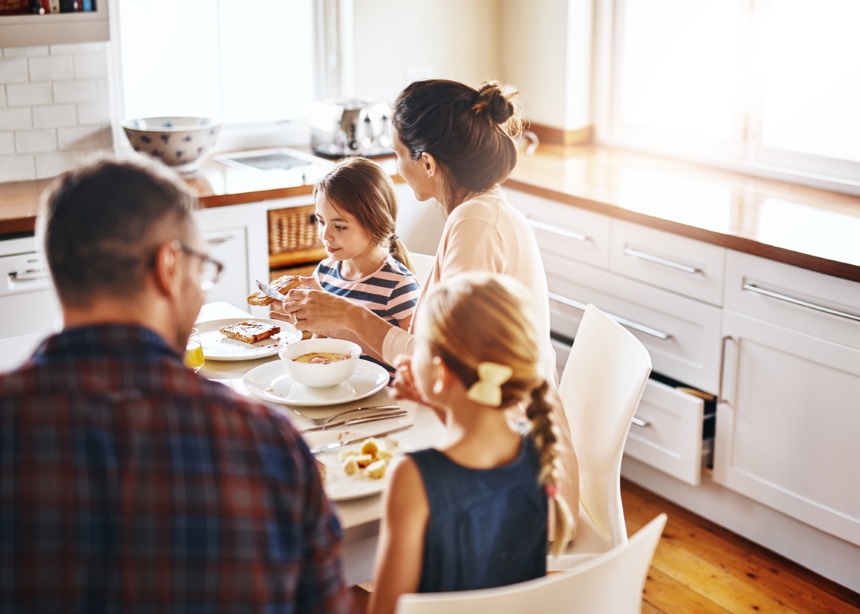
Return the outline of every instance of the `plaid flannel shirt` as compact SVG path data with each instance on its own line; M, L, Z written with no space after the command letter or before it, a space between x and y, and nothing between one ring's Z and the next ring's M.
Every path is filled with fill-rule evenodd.
M153 332L133 326L109 325L70 329L46 340L23 367L0 378L0 612L64 611L145 612L183 611L350 612L354 605L343 578L340 548L341 529L323 490L314 459L287 419L265 405L246 400L223 386L200 377L183 366L181 357Z

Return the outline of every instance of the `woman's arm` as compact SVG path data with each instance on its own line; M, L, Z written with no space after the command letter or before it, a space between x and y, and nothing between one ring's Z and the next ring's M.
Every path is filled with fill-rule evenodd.
M405 457L392 468L392 477L384 498L384 513L376 559L374 578L374 587L369 603L368 614L389 614L395 611L397 600L402 593L413 593L418 589L421 573L423 554L424 536L429 516L429 507L422 479L415 463L409 457Z

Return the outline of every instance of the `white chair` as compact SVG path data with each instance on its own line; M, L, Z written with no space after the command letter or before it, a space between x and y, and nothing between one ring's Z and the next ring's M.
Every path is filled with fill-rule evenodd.
M588 305L577 332L560 381L560 395L570 427L572 442L579 463L580 521L576 537L566 553L587 558L595 553L604 552L627 541L627 537L620 490L620 471L625 440L651 370L651 359L645 347L632 334L593 305Z
M562 570L541 578L503 587L470 591L402 595L398 601L396 614L500 614L592 613L632 614L641 612L643 590L650 565L667 519L666 514L660 514L631 537L629 541L568 570Z

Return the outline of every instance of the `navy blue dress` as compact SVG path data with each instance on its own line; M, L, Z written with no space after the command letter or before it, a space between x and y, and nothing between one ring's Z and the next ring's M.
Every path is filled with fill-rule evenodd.
M546 569L548 501L544 488L538 482L539 464L537 452L531 438L524 437L518 456L509 464L494 469L470 469L455 463L439 450L428 449L410 453L421 474L429 502L430 514L425 536L421 578L417 592L436 592L479 589L506 585L544 576Z

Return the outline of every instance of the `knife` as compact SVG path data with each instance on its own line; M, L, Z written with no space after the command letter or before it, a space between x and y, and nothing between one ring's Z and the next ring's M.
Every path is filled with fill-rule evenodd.
M255 280L257 286L262 293L267 296L273 299L281 301L285 300L285 295L273 289L267 284L264 283L259 280Z
M403 410L396 412L389 412L368 416L358 417L306 428L299 431L300 434L311 432L327 430L337 427L360 424L393 418L398 418L407 415L407 411Z
M413 424L410 424L374 434L365 434L347 439L315 447L310 449L311 454L316 454L336 449L348 445L366 440L371 437L376 438L387 436L392 434L412 428Z

